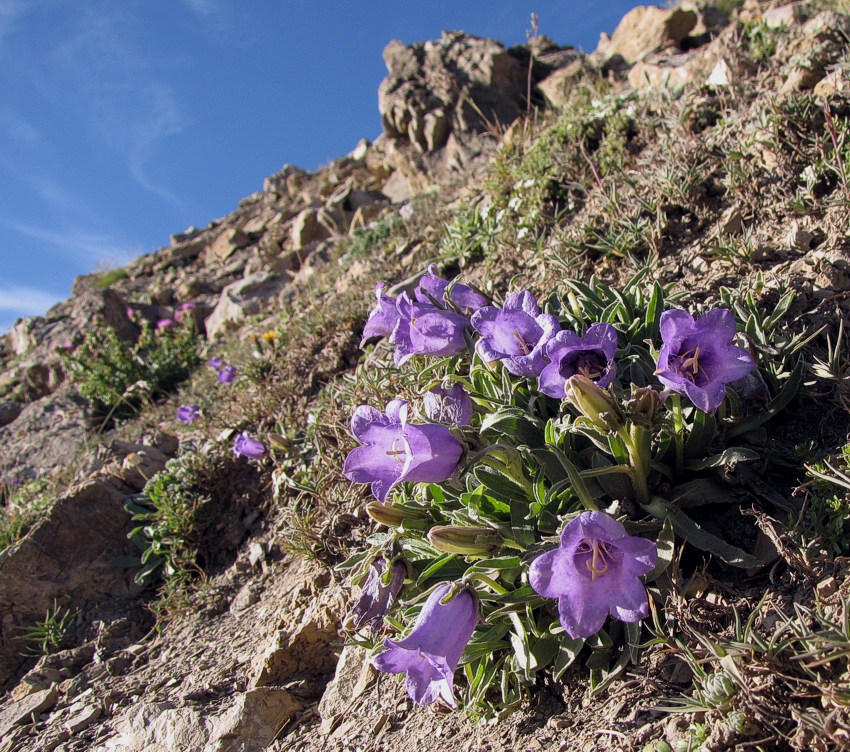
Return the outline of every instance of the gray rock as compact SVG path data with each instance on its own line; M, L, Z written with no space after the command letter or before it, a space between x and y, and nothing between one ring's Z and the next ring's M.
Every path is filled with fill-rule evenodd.
M7 482L18 483L42 476L58 467L68 467L85 443L89 417L87 403L71 386L65 386L50 395L23 406L14 422L0 428L0 442L6 449L0 455L0 473Z
M698 18L696 11L678 8L670 10L651 6L638 6L624 16L609 39L604 34L594 54L607 61L617 56L621 57L628 63L635 63L650 54L678 44L695 28Z
M14 421L20 414L21 410L21 406L13 402L8 402L4 401L0 403L0 427L8 425Z
M115 557L134 554L134 547L127 537L132 521L123 506L124 493L102 481L96 480L74 488L58 499L46 515L23 539L0 553L0 685L9 680L24 660L20 629L43 619L46 612L57 604L68 603L80 611L111 597L125 597L131 592L125 571L114 564Z
M286 279L276 275L262 273L251 275L227 286L223 289L218 303L212 313L206 320L206 327L209 338L214 338L237 326L249 316L260 312L275 299L286 284Z
M290 231L290 235L292 247L297 250L303 248L313 242L320 241L328 238L331 234L319 219L318 212L316 209L308 208L299 213L296 217Z

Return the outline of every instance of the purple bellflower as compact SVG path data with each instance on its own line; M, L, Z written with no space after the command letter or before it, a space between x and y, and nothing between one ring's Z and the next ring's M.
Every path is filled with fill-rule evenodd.
M400 560L396 560L391 566L388 583L383 580L387 567L386 560L380 557L371 562L368 576L362 587L360 596L357 602L353 607L348 620L354 630L368 626L374 634L379 631L383 623L384 618L395 601L403 585L403 581L407 575L407 566Z
M425 413L429 420L448 425L467 426L471 424L473 409L472 402L469 395L460 384L455 384L450 387L439 386L432 389L424 395L423 401Z
M447 595L451 588L449 583L438 585L427 599L410 634L402 640L385 639L384 644L388 649L371 660L377 670L392 674L407 673L406 689L413 701L420 705L431 704L440 698L453 708L457 706L453 690L453 678L457 664L479 620L474 595L469 590L461 590L449 603L441 604L441 599Z
M453 311L444 310L430 303L415 302L405 293L401 293L396 302L399 319L390 338L390 342L396 346L394 357L395 366L400 366L414 355L448 356L458 354L466 350L464 331L467 322L464 316Z
M265 445L261 442L250 437L246 432L242 432L236 438L234 444L233 451L236 457L246 457L250 459L259 459L266 451Z
M207 362L207 365L214 370L219 371L225 366L225 362L219 358L213 358Z
M575 375L584 375L603 389L608 387L615 375L614 358L617 347L617 333L612 325L605 323L591 325L583 337L571 331L560 331L546 344L545 353L550 363L544 367L539 377L539 390L549 396L564 399L567 379Z
M502 360L505 368L514 375L534 377L540 374L546 363L544 352L546 345L559 329L560 325L556 317L548 314L541 314L534 295L527 290L507 295L503 308L488 306L476 311L471 318L471 324L482 336L477 345L477 350L482 359L488 362Z
M417 302L434 304L441 308L445 307L447 290L449 300L463 315L467 316L488 304L488 300L481 294L477 292L467 285L456 283L449 289L451 282L437 275L435 264L431 264L428 268L426 273L420 280L414 291L414 296Z
M200 407L196 405L182 405L178 407L177 414L177 419L181 422L188 424L192 423L200 418Z
M644 586L639 578L652 570L657 560L657 545L648 539L628 535L620 522L604 512L587 511L572 519L562 531L560 547L536 558L529 567L529 582L534 590L544 597L557 598L560 623L568 635L574 639L590 637L599 631L609 613L622 621L635 622L647 617L649 613L648 597Z
M219 371L219 383L231 384L235 379L237 374L237 368L232 365L225 365Z
M715 411L723 402L726 394L726 384L742 378L755 368L754 359L747 350L731 344L736 332L736 324L733 314L727 309L716 309L705 312L697 321L685 310L674 309L666 311L661 315L660 328L663 344L659 354L656 373L662 384L673 391L687 396L696 407L706 413Z
M376 287L376 293L377 302L375 306L370 312L364 328L360 345L361 349L366 341L375 337L390 336L399 320L399 314L396 307L396 299L384 294L385 282L379 281Z
M172 328L175 322L173 318L164 318L157 321L155 325L155 328L160 331Z
M440 482L452 477L463 451L462 446L446 426L431 424L414 425L407 423L408 406L406 401L394 400L388 403L384 414L372 406L362 405L355 409L351 422L351 431L361 444L350 452L344 463L343 473L349 480L360 483L371 483L372 494L382 503L394 485L400 482Z

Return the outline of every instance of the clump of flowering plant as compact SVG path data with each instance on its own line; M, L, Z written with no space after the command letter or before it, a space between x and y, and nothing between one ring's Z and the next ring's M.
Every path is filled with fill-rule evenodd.
M388 337L399 368L417 354L424 359L416 399L393 399L383 412L366 404L355 408L351 429L359 444L349 454L342 472L352 481L373 484L368 514L385 529L370 538L371 547L343 564L377 587L369 562L404 560L407 574L398 605L384 614L382 603L370 625L384 641L365 641L378 671L405 674L407 691L416 704L440 702L453 707L459 692L454 668L463 667L463 705L473 714L492 715L520 700L543 673L559 679L574 662L586 659L594 689L608 686L638 655L641 628L673 551L676 537L734 567L755 566L754 556L700 525L700 506L735 501L724 485L740 463L760 461L753 447L730 443L787 405L800 376L776 382L774 398L761 413L747 405L747 391L736 387L758 365L729 308L713 308L699 316L665 305L665 290L657 284L643 289L644 271L620 291L568 280L566 296L549 295L542 307L529 289L510 293L502 305L490 304L471 287L441 279L432 267L413 290L391 297L380 282L363 338Z

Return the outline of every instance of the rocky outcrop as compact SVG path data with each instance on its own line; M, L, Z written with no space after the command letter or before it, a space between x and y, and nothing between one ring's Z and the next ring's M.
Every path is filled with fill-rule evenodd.
M611 36L603 34L594 55L608 61L617 56L629 64L636 63L648 55L680 44L697 25L698 15L694 10L686 10L681 8L665 9L652 6L638 6L625 15Z
M0 685L5 684L23 663L26 645L21 638L21 629L44 620L46 613L59 605L81 610L106 598L127 597L132 591L124 569L114 563L116 558L134 553L127 535L130 528L130 517L123 508L124 492L101 480L93 480L71 490L57 500L45 518L19 542L0 553Z

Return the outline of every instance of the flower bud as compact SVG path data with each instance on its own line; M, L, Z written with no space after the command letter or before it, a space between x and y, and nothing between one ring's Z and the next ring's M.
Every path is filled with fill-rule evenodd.
M590 421L594 427L603 432L613 433L623 426L624 418L621 408L611 393L601 388L593 381L585 376L576 375L567 380L566 387L566 399L573 407Z
M414 519L415 515L395 505L387 504L378 501L374 501L366 504L366 511L370 518L383 525L390 527L398 527L408 520Z
M656 390L650 387L642 387L634 389L630 400L628 404L629 412L642 422L650 425L659 412L663 402L660 393Z
M483 527L449 526L433 526L427 535L430 545L437 550L449 553L456 553L468 555L496 553L503 545L503 539L499 532L491 528Z

